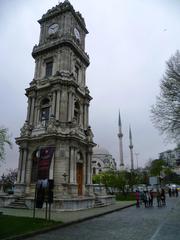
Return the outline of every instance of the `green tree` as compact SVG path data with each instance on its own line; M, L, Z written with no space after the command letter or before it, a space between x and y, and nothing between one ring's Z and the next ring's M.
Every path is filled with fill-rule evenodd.
M167 66L166 71L163 77L162 78L160 85L160 94L157 98L156 100L156 104L152 106L151 110L152 116L151 114L152 120L152 121L155 127L160 130L160 132L165 134L172 139L176 140L176 141L180 140L180 53L178 50L166 63Z
M11 143L9 134L8 133L8 129L6 128L2 128L1 126L0 131L0 161L3 161L5 158L5 146L6 144L10 146L11 147L12 147L12 143Z
M151 162L150 168L149 166L149 171L151 176L160 176L161 173L163 169L163 165L164 166L166 165L164 160L158 159L154 160Z
M169 175L173 174L173 172L171 168L167 166L163 168L163 173L164 171L165 176L169 176Z
M118 190L124 194L125 194L127 189L128 183L128 173L125 169L124 171L117 171L115 175L115 185Z
M114 172L115 171L106 171L108 172L103 172L99 174L93 176L93 183L96 184L101 184L105 185L106 189L112 193L114 192L114 188L116 188L116 176Z
M17 169L8 169L7 173L5 174L3 174L3 177L2 175L0 181L2 185L3 182L4 190L5 191L9 190L13 188L15 183L17 179Z

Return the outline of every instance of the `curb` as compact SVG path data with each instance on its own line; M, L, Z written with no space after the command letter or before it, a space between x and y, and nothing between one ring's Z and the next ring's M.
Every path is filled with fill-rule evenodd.
M23 234L11 237L1 239L4 240L18 240L25 239L29 237L32 237L36 235L45 233L58 229L62 228L67 227L74 224L83 222L94 218L99 217L115 212L131 207L136 205L134 202L133 204L127 205L123 207L120 207L115 209L100 213L87 217L73 221L62 224L58 224L55 226L54 226L39 230L28 233Z

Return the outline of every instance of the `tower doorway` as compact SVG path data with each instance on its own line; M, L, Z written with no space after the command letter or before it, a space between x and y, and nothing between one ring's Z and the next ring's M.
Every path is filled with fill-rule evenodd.
M77 163L77 170L76 175L77 173L77 179L78 191L78 195L82 195L83 180L83 164L81 163Z

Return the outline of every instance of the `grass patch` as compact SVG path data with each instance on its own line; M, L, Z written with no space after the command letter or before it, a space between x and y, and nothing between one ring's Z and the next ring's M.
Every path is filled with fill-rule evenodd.
M46 221L43 219L35 219L27 217L20 217L4 215L0 215L0 239L2 239L15 236L22 234L29 233L38 230L42 229L59 224L61 222L50 221Z
M131 201L136 200L135 195L134 193L123 194L121 193L116 195L116 200L119 201Z

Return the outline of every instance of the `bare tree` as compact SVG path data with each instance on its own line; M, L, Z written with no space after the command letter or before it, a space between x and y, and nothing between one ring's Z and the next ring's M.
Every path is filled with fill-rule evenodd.
M5 145L8 144L11 148L12 146L12 142L11 144L9 133L8 135L8 130L9 129L5 128L0 127L0 161L3 161L5 158Z
M165 134L170 138L176 141L180 141L180 53L178 50L166 63L167 66L166 71L163 77L162 78L160 85L160 94L157 98L156 100L156 104L152 106L151 110L152 116L151 114L152 120L152 121L155 127L160 130L161 133Z

